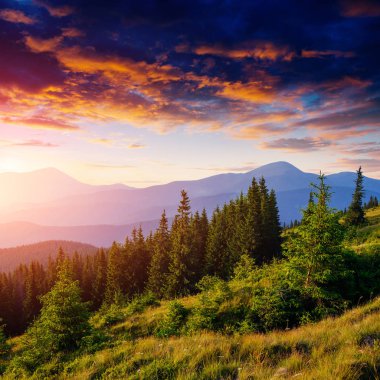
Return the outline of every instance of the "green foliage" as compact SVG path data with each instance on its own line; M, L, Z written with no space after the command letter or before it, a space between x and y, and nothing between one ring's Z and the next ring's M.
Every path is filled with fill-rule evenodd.
M254 259L249 256L245 254L240 257L240 259L234 268L234 274L233 278L236 280L242 280L250 278L253 273L255 268L255 264Z
M357 177L355 181L355 189L354 193L352 197L352 201L347 212L345 216L345 222L349 225L357 226L363 224L365 221L365 217L363 205L364 190L363 181L363 176L362 171L360 166L357 172Z
M371 195L369 200L367 204L366 202L363 207L363 208L367 210L370 209L375 208L379 206L379 203L377 197Z
M8 355L8 354L10 350L10 346L7 342L7 338L4 332L4 326L1 326L0 324L0 358L5 356Z
M64 262L61 266L56 284L53 287L51 291L41 298L42 306L40 317L31 325L24 338L24 345L25 349L22 355L18 359L20 365L27 370L31 371L54 357L74 350L80 347L82 338L90 333L88 305L81 300L80 291L77 281L72 281L72 274L69 269L68 263Z
M192 241L190 221L190 201L186 192L182 189L180 204L172 226L171 237L171 247L169 269L169 273L167 278L166 295L168 297L173 297L187 294L191 289L191 279L193 275L191 271L191 255Z
M124 320L126 316L125 311L121 308L120 304L112 304L108 306L104 305L97 314L92 317L92 321L98 328L107 327L114 325Z
M198 303L195 307L192 314L189 319L188 326L189 331L195 331L205 329L213 330L217 328L218 322L218 315L221 304L232 297L232 293L227 283L221 279L216 277L206 276L197 284L198 289L202 291L198 297Z
M119 246L114 242L110 250L108 255L108 259L106 279L106 286L105 291L104 302L106 305L110 305L116 301L122 296L121 283L121 275L122 265L121 250Z
M144 311L147 307L154 306L158 306L159 304L155 295L153 292L148 291L143 294L139 296L134 297L132 301L127 305L126 313L129 315L133 315L135 313L140 313Z
M170 230L169 232L168 222L165 211L164 211L161 217L159 226L153 238L153 246L152 259L149 268L148 281L147 288L161 298L165 296L165 289L169 268L169 254L171 250Z
M293 286L298 289L304 298L320 309L318 313L322 312L323 307L326 307L326 312L331 312L331 308L336 308L342 300L337 289L332 285L345 278L348 274L344 266L343 247L344 229L339 222L339 215L329 208L328 204L331 196L329 188L325 183L324 175L319 176L319 185L313 185L316 191L312 193L318 202L309 204L308 209L304 212L302 224L289 234L284 245L284 254L288 260L287 266L289 273L289 279Z
M188 315L188 311L180 302L176 301L169 302L168 312L164 319L158 328L156 334L159 337L167 337L175 335L179 335L186 322L187 317Z

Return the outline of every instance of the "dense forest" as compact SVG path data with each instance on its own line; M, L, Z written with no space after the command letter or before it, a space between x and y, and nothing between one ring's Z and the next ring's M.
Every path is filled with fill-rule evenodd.
M170 228L164 210L158 229L154 234L144 237L141 228L133 230L131 237L127 237L124 244L114 243L108 251L101 249L95 254L87 255L76 254L68 256L61 247L55 259L49 258L47 266L37 260L28 265L21 265L11 273L0 273L0 316L11 334L22 332L38 313L41 307L39 297L49 291L57 279L57 269L66 259L70 263L74 279L79 281L83 299L91 302L91 309L95 310L104 304L110 304L131 298L148 290L160 298L170 298L192 293L197 290L195 286L204 275L217 275L223 279L228 279L242 254L247 254L261 264L270 262L274 258L280 256L280 225L275 193L268 190L263 178L258 182L254 179L246 195L242 195L221 209L216 209L209 221L205 212L191 214L190 201L185 191L182 191L177 213Z
M320 175L317 185L313 183L309 201L300 223L283 231L280 224L275 192L269 191L263 177L258 182L254 177L248 192L213 212L209 221L205 211L192 214L187 193L182 191L177 213L170 227L164 210L157 230L145 238L141 229L135 229L123 244L114 243L108 251L101 249L94 255L79 255L67 256L63 250L45 266L37 262L20 266L13 272L0 274L0 315L6 333L12 335L21 333L27 328L25 348L14 357L9 370L22 369L30 373L53 357L83 347L101 347L104 338L89 322L90 313L99 310L100 325L110 325L119 319L118 311L127 304L133 310L139 310L163 300L198 294L198 305L190 312L180 301L171 301L167 314L157 326L154 333L161 338L205 329L227 333L266 332L276 329L287 329L342 313L350 307L380 294L380 256L376 250L359 255L346 244L355 240L357 227L366 225L363 197L364 192L362 171L359 167L352 201L346 212L338 212L329 207L331 192L325 181L324 175Z

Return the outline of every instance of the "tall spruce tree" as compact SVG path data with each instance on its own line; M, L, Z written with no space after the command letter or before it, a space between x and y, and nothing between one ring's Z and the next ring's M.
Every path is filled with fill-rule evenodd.
M127 294L130 296L136 293L140 293L143 291L147 281L148 274L148 270L150 259L150 253L148 252L146 243L141 226L139 228L132 231L132 243L131 248L129 252L128 263L128 268L126 268L130 273L129 288Z
M108 255L107 271L106 286L105 291L104 302L106 305L110 305L115 302L119 301L122 295L121 282L122 271L123 267L121 257L121 249L115 241L112 245Z
M204 270L208 232L208 221L207 214L205 209L203 209L201 216L197 210L191 220L191 244L192 242L191 251L191 270L193 274L192 283L195 284L202 278L204 274Z
M314 189L313 194L317 202L310 203L307 209L303 214L303 220L299 227L292 232L284 244L285 251L285 255L288 259L288 265L292 285L298 287L303 295L311 300L315 300L320 305L338 298L337 293L328 286L343 275L343 268L342 243L344 236L344 230L339 221L339 214L329 207L329 203L331 196L330 187L325 184L325 176L321 174L319 177L319 185L313 185Z
M357 226L363 224L365 221L365 215L363 205L364 189L363 180L363 176L362 171L360 166L357 172L357 176L355 182L355 190L352 197L352 201L347 212L345 219L346 223L350 225Z
M159 226L153 237L153 251L148 273L148 283L147 288L159 297L163 297L165 294L165 290L168 273L169 263L169 256L171 249L170 231L169 230L168 221L165 210L162 212Z
M225 205L222 210L217 207L212 216L209 227L206 255L206 265L207 273L213 275L218 276L224 279L228 278L229 273L232 268L230 265L228 243L228 234L227 205Z
M281 255L281 234L282 230L280 221L279 210L277 204L276 192L272 189L269 194L268 203L268 207L269 213L267 231L268 229L268 240L267 247L268 251L266 256L267 262Z
M263 224L262 219L261 194L259 185L254 177L248 190L247 195L247 209L245 214L244 227L244 233L243 237L244 247L241 254L247 254L256 260L254 261L260 264L264 261L262 248L263 246L263 233L262 228Z
M39 365L49 360L56 354L69 352L78 348L83 337L88 334L90 330L88 305L81 300L81 293L78 281L73 281L73 274L67 260L59 265L56 283L50 291L41 298L42 305L41 314L28 330L25 339L26 349L21 360L28 370L32 370Z
M186 191L182 190L180 203L172 225L171 234L171 246L168 281L167 284L166 296L172 297L187 294L191 289L191 280L192 276L190 259L191 251L190 206L190 201Z
M92 299L93 305L95 309L99 308L103 303L106 286L107 276L107 260L106 255L103 249L100 249L97 253L95 259L95 277L93 282L92 293Z

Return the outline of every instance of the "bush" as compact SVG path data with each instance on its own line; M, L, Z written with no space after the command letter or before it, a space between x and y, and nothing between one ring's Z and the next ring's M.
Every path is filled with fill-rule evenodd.
M169 305L169 309L168 313L158 328L156 334L159 337L168 337L174 335L179 335L184 325L185 325L188 314L188 310L178 301L172 301Z
M110 338L103 331L96 329L92 329L91 333L83 338L82 338L80 347L83 352L88 353L93 353L102 349L105 348L106 345Z
M142 295L136 297L128 304L127 309L127 315L131 315L135 313L140 313L144 311L147 307L152 306L159 306L159 302L153 292L147 292Z
M92 319L93 324L99 328L111 326L118 323L123 321L126 317L126 313L122 310L120 305L116 304L112 304L109 306L103 306L99 311Z
M232 297L232 294L231 290L226 282L216 277L206 276L198 283L197 287L203 292L199 296L199 300L198 304L194 309L193 313L189 320L188 325L189 331L195 331L203 329L216 329L223 326L224 322L222 321L218 321L218 315L221 304Z

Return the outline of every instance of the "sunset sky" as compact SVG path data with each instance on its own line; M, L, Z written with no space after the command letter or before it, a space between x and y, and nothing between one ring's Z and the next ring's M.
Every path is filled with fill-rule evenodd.
M183 179L194 179L225 172L243 172L273 161L288 161L305 171L355 171L360 164L368 177L380 178L380 1L283 1L194 0L190 1L90 1L0 0L0 171L26 171L53 166L83 181L95 184L121 182L137 187Z

